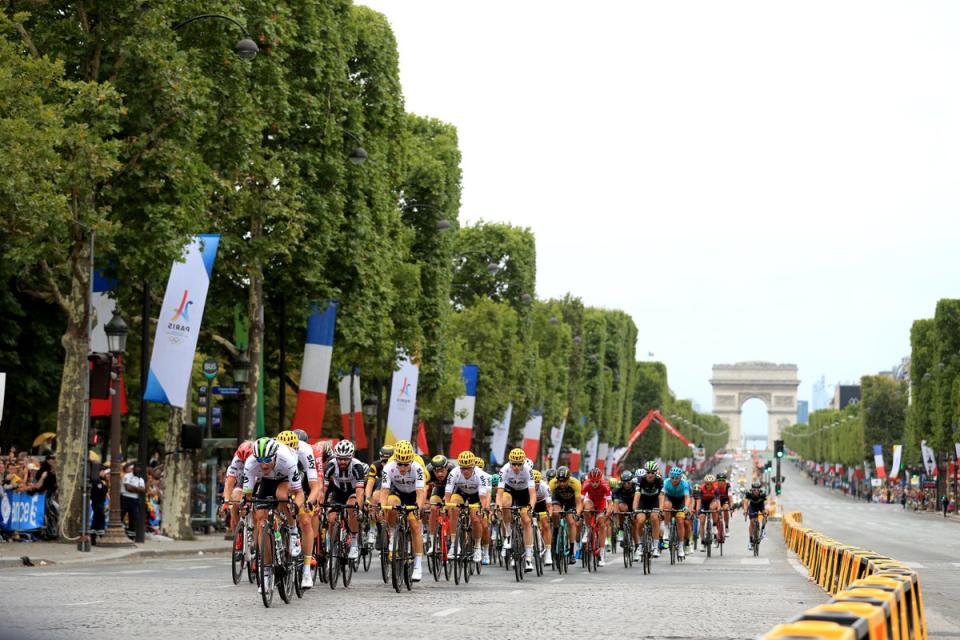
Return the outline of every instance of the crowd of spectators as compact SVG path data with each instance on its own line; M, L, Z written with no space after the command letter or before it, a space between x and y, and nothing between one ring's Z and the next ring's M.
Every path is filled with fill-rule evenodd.
M37 455L29 455L24 451L18 451L16 447L12 447L5 453L0 450L0 479L2 479L2 490L30 494L42 494L45 498L44 529L37 534L41 539L55 539L57 535L57 526L59 510L57 499L57 463L55 454L51 451Z

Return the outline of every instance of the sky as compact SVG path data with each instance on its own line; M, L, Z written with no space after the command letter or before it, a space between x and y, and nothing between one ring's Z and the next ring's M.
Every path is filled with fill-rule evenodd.
M585 304L630 312L639 329L638 358L664 361L673 392L711 410L711 365L756 360L798 364L801 381L799 398L810 400L812 384L823 374L829 386L892 368L909 354L910 323L933 314L938 298L960 297L960 215L960 3L911 1L735 2L356 0L385 14L396 33L406 110L452 122L458 129L463 175L461 222L496 221L532 228L537 238L538 298L579 295ZM766 432L763 406L744 412L745 432Z

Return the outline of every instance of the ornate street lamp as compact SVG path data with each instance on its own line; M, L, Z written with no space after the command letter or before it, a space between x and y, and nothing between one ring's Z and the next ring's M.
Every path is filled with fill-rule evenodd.
M111 375L111 417L110 454L111 460L110 507L109 522L106 532L99 542L100 546L134 546L127 536L122 520L121 499L122 462L121 457L121 399L119 389L120 378L123 369L121 360L125 350L128 328L120 315L119 310L115 308L113 317L104 327L112 362Z
M259 47L255 42L242 24L233 18L219 14L201 14L182 21L173 26L173 30L178 30L191 23L203 19L220 19L230 22L240 28L245 37L235 44L234 49L235 54L242 59L249 60L254 58L259 51Z

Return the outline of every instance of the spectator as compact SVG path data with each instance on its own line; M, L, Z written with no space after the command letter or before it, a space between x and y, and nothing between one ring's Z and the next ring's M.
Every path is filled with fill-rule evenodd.
M49 540L58 538L59 506L57 499L57 487L56 460L55 454L51 453L37 468L35 479L28 489L29 493L41 493L45 496L44 507L44 527L40 537Z
M941 498L941 504L943 512L943 517L946 518L948 513L948 509L950 502L948 497L945 493Z
M135 473L135 466L133 463L126 465L125 474L122 479L121 499L122 517L126 517L126 525L129 534L135 532L140 510L140 505L139 498L140 494L145 494L145 484L143 479ZM136 471L141 472L139 464L136 464Z
M109 468L103 467L97 464L91 474L91 485L90 492L93 515L91 526L92 540L95 545L97 535L103 535L106 525L106 508L105 510L106 499L109 492Z

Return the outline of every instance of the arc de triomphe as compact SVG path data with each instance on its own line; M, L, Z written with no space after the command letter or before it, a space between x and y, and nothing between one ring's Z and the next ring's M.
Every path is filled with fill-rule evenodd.
M780 438L783 429L796 422L797 402L797 389L800 383L797 366L792 364L779 364L755 361L727 365L714 365L711 383L713 390L713 412L730 425L729 449L742 448L741 412L743 404L756 397L765 403L768 413L768 446L772 447L773 440Z

